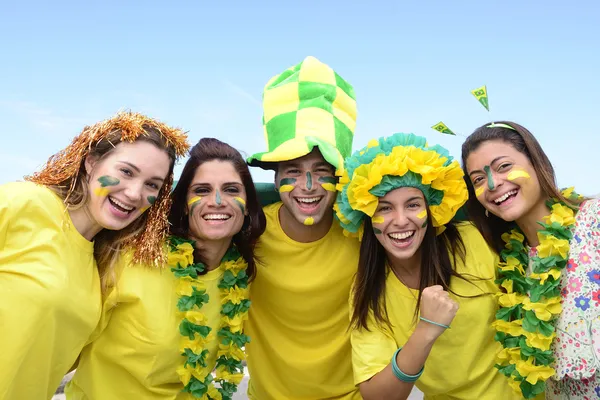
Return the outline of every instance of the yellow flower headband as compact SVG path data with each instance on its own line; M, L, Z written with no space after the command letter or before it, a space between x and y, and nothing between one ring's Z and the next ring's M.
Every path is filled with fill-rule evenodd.
M392 190L402 187L415 187L422 191L428 204L433 226L439 228L448 223L467 200L468 192L459 163L450 156L447 150L440 146L428 146L425 138L411 134L397 133L388 137L370 141L368 145L345 160L345 172L337 186L339 193L334 209L343 228L347 234L361 236L364 216L372 217L378 205L378 199Z

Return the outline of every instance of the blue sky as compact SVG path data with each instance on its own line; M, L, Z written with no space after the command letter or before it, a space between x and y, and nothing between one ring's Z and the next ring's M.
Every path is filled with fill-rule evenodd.
M290 2L122 1L22 1L5 2L0 10L0 110L0 184L21 178L42 164L50 155L64 147L84 126L109 117L120 109L139 111L188 131L192 143L208 135L228 142L247 155L266 149L261 128L261 92L268 79L311 54L328 64L355 87L359 113L353 149L364 146L370 138L398 132L414 132L444 146L458 159L463 138L440 135L429 127L442 120L455 132L467 135L484 122L506 119L521 123L534 133L554 164L560 186L574 186L588 196L600 192L596 173L600 138L595 127L600 107L600 44L599 3L592 1L460 1L387 2L315 1ZM490 113L481 106L469 91L485 84L489 91ZM255 169L253 173L257 181L270 181L273 174Z

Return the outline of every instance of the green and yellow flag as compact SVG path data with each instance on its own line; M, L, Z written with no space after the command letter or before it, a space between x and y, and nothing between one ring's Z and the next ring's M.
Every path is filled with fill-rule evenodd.
M457 135L449 129L444 123L440 121L440 122L431 127L433 128L433 129L443 134L453 135Z
M471 92L482 105L489 111L489 104L486 85L485 87L485 85L481 87L473 90Z

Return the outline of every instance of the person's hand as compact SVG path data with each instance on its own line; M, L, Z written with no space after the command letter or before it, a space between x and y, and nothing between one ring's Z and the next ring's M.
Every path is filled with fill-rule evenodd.
M453 320L459 308L459 304L450 298L448 292L443 289L441 285L435 285L424 289L421 294L420 313L421 317L441 325L449 326ZM420 320L419 324L425 329L432 334L434 339L438 337L444 332L445 328L432 323Z

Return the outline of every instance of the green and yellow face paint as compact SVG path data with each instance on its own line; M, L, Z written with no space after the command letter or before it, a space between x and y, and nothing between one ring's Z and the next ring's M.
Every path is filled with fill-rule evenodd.
M373 217L371 221L373 225L376 224L381 224L385 222L385 220L383 216L375 216L377 217ZM382 231L378 228L374 226L373 227L373 232L376 234L382 234Z
M246 210L246 203L244 199L240 197L234 197L233 199L240 209L243 215L244 214L245 216Z
M297 180L294 178L284 178L280 180L279 185L279 193L283 193L290 192L295 188L296 182Z
M100 187L95 189L94 192L96 195L102 197L106 197L110 191L108 187L113 186L119 185L120 184L120 180L118 178L106 175L98 178L98 182L100 183Z
M222 205L222 200L221 195L219 190L217 188L215 198L215 203L218 205Z
M305 219L303 223L307 226L310 226L314 224L314 218L312 217L308 217L306 218Z
M484 166L484 170L486 174L487 178L487 183L489 191L490 190L494 190L495 188L494 180L493 179L492 172L490 166L486 166L488 165Z
M313 182L312 175L310 172L306 172L306 189L311 191Z
M324 177L320 177L319 176L318 181L323 188L327 191L332 192L336 192L337 190L336 189L337 179L333 177L326 176Z
M194 196L190 200L189 199L187 204L190 209L190 214L193 214L193 212L195 208L200 202L202 199L202 197L200 196Z
M146 211L147 211L148 208L155 203L156 199L156 196L148 196L147 198L149 205L147 206L142 207L141 210L142 213Z

